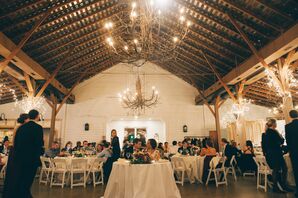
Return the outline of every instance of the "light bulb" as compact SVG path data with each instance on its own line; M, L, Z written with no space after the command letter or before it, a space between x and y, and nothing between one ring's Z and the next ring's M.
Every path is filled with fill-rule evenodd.
M178 40L178 38L177 37L173 37L173 41L176 43Z
M132 2L132 8L134 9L136 6L137 5L136 2Z
M128 49L128 46L124 46L124 48L127 52Z
M185 21L185 17L184 16L180 16L179 19L182 23L183 22Z
M136 44L139 42L137 41L139 40L135 39L132 41Z
M187 21L187 27L190 27L192 25L191 21Z
M180 14L183 14L185 10L183 9L185 8L182 8L179 10Z

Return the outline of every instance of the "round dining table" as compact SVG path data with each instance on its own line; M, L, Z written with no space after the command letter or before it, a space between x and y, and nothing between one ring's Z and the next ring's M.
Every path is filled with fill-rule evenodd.
M182 198L175 182L172 166L168 160L162 161L154 162L150 164L130 164L130 162L125 160L119 160L113 164L112 171L104 194L104 198L169 198Z

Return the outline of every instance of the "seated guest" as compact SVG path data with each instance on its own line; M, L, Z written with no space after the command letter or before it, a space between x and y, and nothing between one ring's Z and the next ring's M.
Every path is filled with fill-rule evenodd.
M81 147L81 143L82 142L78 141L77 140L76 145L73 149L73 151L77 151L81 150L82 146Z
M160 154L161 158L165 157L164 156L164 150L163 143L161 142L159 143L158 144L158 148L157 148Z
M8 155L10 150L9 144L9 140L7 139L6 138L3 142L3 144L0 148L0 153L5 154L3 155Z
M234 154L235 158L237 158L241 157L242 153L242 152L239 148L238 150L237 143L236 142L232 140L231 143L231 151L233 156Z
M184 139L182 147L179 148L178 151L180 154L185 155L192 155L192 152L187 141L185 140Z
M142 140L138 138L135 138L133 141L133 145L126 149L124 155L125 158L127 159L131 159L134 152L141 151L142 149Z
M178 142L178 146L180 149L183 145L181 141Z
M103 161L108 161L106 160L112 156L111 144L109 142L105 142L102 146L103 148L102 152L98 153L97 156L97 157L102 158L105 160Z
M59 147L59 143L56 141L55 140L52 144L51 148L46 151L44 155L46 156L44 157L54 158L59 155L60 151Z
M158 161L160 158L160 154L157 148L157 143L155 139L148 139L146 146L146 150L148 153L152 161L153 160Z
M211 140L212 139L207 139L206 144L206 148L202 148L201 153L200 151L200 156L216 156L216 150L217 149L213 148L213 144Z
M101 144L97 144L96 149L96 154L97 154L103 151L103 146Z
M72 142L70 141L68 141L65 146L61 151L64 152L71 154L73 150L72 146Z
M84 140L83 143L83 147L82 145L81 150L85 151L88 150L88 141Z
M172 154L176 154L178 152L179 146L177 145L177 141L173 141L172 144L172 146L170 148L170 153Z
M243 150L243 154L250 154L254 156L254 149L252 141L248 140L246 141L246 145L245 145Z
M168 142L165 142L164 145L164 153L170 153L170 150Z

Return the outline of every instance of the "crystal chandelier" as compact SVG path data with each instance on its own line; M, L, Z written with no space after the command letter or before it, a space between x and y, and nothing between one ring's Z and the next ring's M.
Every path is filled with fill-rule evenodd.
M270 88L274 88L279 96L282 97L286 96L291 97L291 92L289 91L284 91L279 84L275 81L271 75L277 74L278 72L276 68L276 64L275 67L269 68L271 69L273 74L270 75L270 73L268 69L265 70L265 74L267 75L267 84ZM284 81L288 84L289 88L296 87L298 86L298 82L293 73L295 72L290 68L288 67L284 67L282 72L286 73L285 74L284 77L285 77Z
M238 102L233 103L232 107L231 112L239 117L240 115L244 115L244 113L249 111L249 104L251 104L251 100L245 99L244 99L241 97L239 97L237 101Z
M147 108L151 108L157 105L159 100L159 93L154 86L153 86L150 94L145 94L147 93L143 90L144 86L142 87L141 79L139 74L137 74L137 76L135 84L135 90L132 90L128 88L121 93L118 94L119 100L122 104L123 107L128 109L134 114L132 115L138 116L145 113L145 109Z
M120 62L132 64L136 66L140 66L149 61L153 62L158 60L161 61L173 60L177 54L175 53L175 49L186 36L191 25L191 21L187 20L185 16L185 8L180 9L176 18L177 23L171 25L171 31L165 28L167 23L171 23L162 16L166 9L159 4L168 0L136 0L131 3L131 9L127 12L123 12L120 14L116 15L116 19L114 23L111 21L106 21L104 26L107 31L109 36L105 39L112 53L117 55L114 57L120 61Z
M46 111L45 105L46 101L45 97L41 96L39 97L29 96L25 96L20 100L15 102L15 107L19 108L23 113L27 113L31 110L33 109L37 110L42 114L44 114Z

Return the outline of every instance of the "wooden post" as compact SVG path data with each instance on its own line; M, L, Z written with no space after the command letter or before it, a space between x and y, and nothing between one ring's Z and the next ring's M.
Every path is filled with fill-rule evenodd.
M220 123L219 110L221 101L220 96L217 96L216 99L214 106L215 118L216 129L218 138L218 142L219 150L221 149L221 134Z
M57 100L53 93L51 93L52 108L51 121L50 129L49 140L49 148L54 140L55 130L56 115L57 101Z

